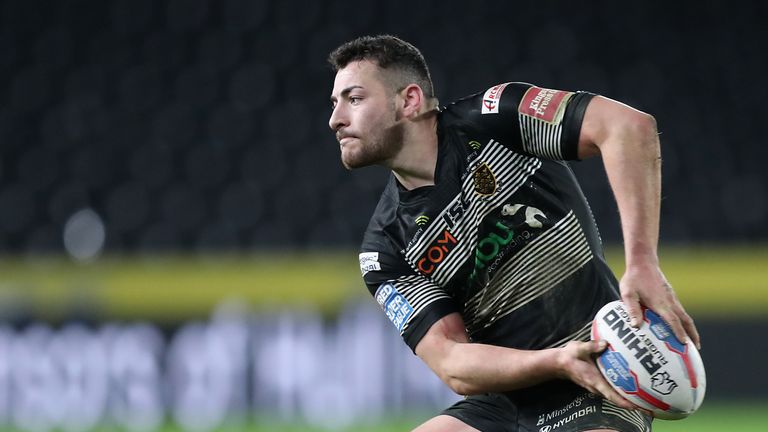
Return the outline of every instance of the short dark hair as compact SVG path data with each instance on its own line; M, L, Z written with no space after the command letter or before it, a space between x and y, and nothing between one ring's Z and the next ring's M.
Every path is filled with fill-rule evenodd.
M427 64L421 52L413 45L395 36L389 35L378 35L376 36L363 36L350 41L343 44L330 53L328 61L336 71L346 67L350 62L367 60L376 62L379 67L385 70L392 70L398 72L399 81L396 85L403 88L408 84L415 83L421 88L427 98L435 98L433 85Z

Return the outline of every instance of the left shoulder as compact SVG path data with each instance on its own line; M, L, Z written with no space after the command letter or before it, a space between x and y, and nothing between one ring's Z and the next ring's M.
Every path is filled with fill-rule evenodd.
M521 115L552 124L557 124L562 121L567 107L573 100L592 97L590 93L547 88L524 82L507 82L494 85L485 90L470 95L457 100L443 107L441 111L449 118L456 118L473 119L479 122L492 122L498 120Z

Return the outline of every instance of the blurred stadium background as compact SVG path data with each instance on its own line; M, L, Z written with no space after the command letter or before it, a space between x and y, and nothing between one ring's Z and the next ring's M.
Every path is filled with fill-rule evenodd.
M763 130L768 115L765 50L767 6L760 1L606 2L457 2L453 1L229 0L0 0L0 430L81 430L405 430L457 399L414 358L369 298L359 278L355 249L388 173L375 168L349 173L343 170L327 122L333 74L324 63L327 53L341 42L362 34L394 33L420 46L430 64L439 96L443 103L509 80L604 94L655 114L662 134L664 174L661 256L668 276L700 327L710 384L702 412L683 422L658 422L657 430L766 430L768 343L768 174L764 167L768 149ZM599 161L573 163L594 211L614 269L622 272L619 220Z

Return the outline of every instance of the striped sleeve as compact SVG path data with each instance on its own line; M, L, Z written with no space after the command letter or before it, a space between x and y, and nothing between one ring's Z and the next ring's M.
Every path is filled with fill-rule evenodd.
M578 142L585 111L587 106L594 95L590 93L548 89L525 83L510 82L494 86L463 101L464 113L469 119L469 123L474 124L482 131L487 131L493 134L495 139L515 151L540 158L554 160L573 160L578 158ZM460 110L455 110L457 114L461 114Z
M544 158L555 160L570 160L577 159L578 141L584 114L589 101L594 95L587 93L575 93L558 90L545 89L533 86L528 89L522 97L518 106L518 119L522 148L524 152Z
M452 300L443 290L427 279L418 275L412 275L399 278L395 280L383 283L377 289L375 295L376 300L386 315L398 330L405 341L414 352L419 341L434 323L446 315L455 311Z
M406 265L401 266L391 262L392 255L376 252L363 252L360 257L364 280L374 298L388 319L392 323L406 343L414 352L419 342L434 323L448 314L458 311L453 300L446 291L422 275L416 274Z
M523 148L528 153L550 159L563 159L563 154L561 146L562 125L550 124L538 121L533 118L520 114L520 126Z

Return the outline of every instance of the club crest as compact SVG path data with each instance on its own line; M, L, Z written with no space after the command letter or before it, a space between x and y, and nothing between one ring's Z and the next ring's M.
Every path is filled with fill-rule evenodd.
M475 192L481 195L490 195L496 192L497 187L497 183L494 175L487 163L483 163L476 168L473 174L473 179Z

